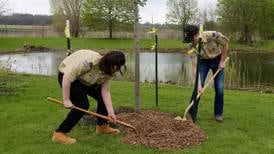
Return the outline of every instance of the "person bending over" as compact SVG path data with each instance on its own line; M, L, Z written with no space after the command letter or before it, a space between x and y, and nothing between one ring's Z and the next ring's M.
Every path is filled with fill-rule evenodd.
M62 88L63 100L65 108L71 109L67 116L55 131L53 134L52 139L55 142L66 144L75 144L77 140L67 135L83 116L84 112L71 108L75 106L88 110L89 106L88 96L90 96L97 100L97 113L107 116L115 122L116 118L113 108L112 103L110 91L110 80L114 77L116 72L120 72L123 76L122 66L126 69L125 62L125 55L120 51L111 51L102 56L98 53L94 51L90 50L80 50L73 53L64 59L59 66L58 79L59 83ZM98 117L96 129L96 133L103 134L111 134L115 135L121 132L117 129L111 128L108 124L106 120L99 118Z
M204 31L203 36L202 49L200 54L201 58L200 61L199 74L200 78L198 86L198 91L202 93L202 88L204 85L205 80L210 69L212 70L213 74L220 68L221 70L215 78L214 81L215 94L214 109L214 114L216 122L223 122L224 90L224 71L225 63L224 63L228 53L228 45L229 39L221 33L216 31ZM192 47L196 48L199 41L199 28L194 25L188 25L185 27L184 42L192 44ZM197 113L198 109L199 99L191 108L189 111L189 115L191 116L191 120L196 121ZM196 98L194 91L191 98ZM196 68L195 63L193 68ZM195 59L193 55L193 61Z

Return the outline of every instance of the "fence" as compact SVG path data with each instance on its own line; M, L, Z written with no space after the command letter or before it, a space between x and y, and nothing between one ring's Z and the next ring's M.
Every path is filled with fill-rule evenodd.
M60 33L57 33L52 26L40 26L20 25L0 25L0 36L17 37L56 37L60 36ZM107 32L109 31L89 31L85 28L83 28L80 33L80 37L85 38L108 38L109 33ZM158 37L161 38L170 39L174 39L181 38L182 36L182 32L179 32L175 30L169 29L160 29L158 33ZM113 31L113 37L116 38L133 38L134 36L133 32L129 31L130 32L118 31ZM151 38L151 34L146 33L151 30L148 28L141 28L140 33L140 37L143 38Z

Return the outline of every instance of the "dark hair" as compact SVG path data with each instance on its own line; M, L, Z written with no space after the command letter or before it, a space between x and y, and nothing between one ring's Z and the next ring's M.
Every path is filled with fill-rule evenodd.
M125 60L125 56L123 52L119 51L110 51L104 55L101 59L99 63L99 66L100 70L104 72L104 73L109 75L112 76L114 75L116 71L119 71L122 76L124 74L122 70L121 71L122 65L126 71Z
M192 25L186 25L188 26L184 27L184 31L183 42L185 43L189 43L193 41L194 35L198 34L199 33L199 29L198 26Z

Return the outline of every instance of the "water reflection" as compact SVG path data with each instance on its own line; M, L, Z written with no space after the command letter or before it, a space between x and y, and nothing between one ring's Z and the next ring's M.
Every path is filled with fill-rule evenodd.
M48 75L55 75L57 72L57 65L58 67L60 61L65 57L65 54L60 52L52 53L54 52L48 52L44 53L38 52L37 53L33 53L15 54L1 55L0 58L0 67L2 70L6 70L14 72L23 73L35 74Z
M1 55L0 60L0 68L3 70L7 70L20 73L25 73L47 75L56 75L58 66L61 61L65 58L65 52L46 52L42 53L38 52L36 53L13 54L9 55ZM191 66L191 62L189 57L179 53L170 54L168 53L158 53L158 78L159 82L164 82L179 83L184 81L186 79L182 79L182 74L185 74L184 78L189 78L186 80L191 82L192 75ZM140 53L140 78L141 82L155 82L155 53ZM127 76L133 78L134 74L134 65L135 61L134 54L126 54L127 68L128 66Z
M241 66L241 70L243 70L246 75L247 73L247 81L248 79L250 83L259 82L260 82L265 85L270 85L274 86L274 76L273 78L274 72L274 54L272 53L262 53L258 54L254 53L247 54L249 53L238 53L234 59L237 59L237 61L241 61L242 65Z
M193 82L192 81L193 76L191 64L191 60L189 56L181 54L182 53L172 53L174 54L166 53L159 53L158 56L158 78L159 82L172 83L182 83L185 79L182 78L187 78L187 81ZM154 82L155 80L155 54L153 53L140 53L140 81L145 82ZM128 54L126 58L127 60L127 65L129 69L128 73L133 74L134 74L134 66L135 62L134 55L132 54ZM181 75L184 74L185 76Z

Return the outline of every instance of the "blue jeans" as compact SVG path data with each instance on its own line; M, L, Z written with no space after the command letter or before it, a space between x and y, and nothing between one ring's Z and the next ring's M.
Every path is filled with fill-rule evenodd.
M214 115L217 116L222 116L223 112L224 100L223 101L224 95L224 69L222 69L215 78L214 81L215 94L214 111ZM202 86L204 86L204 83L208 73L210 69L213 71L213 75L218 69L218 67L220 60L220 56L217 57L213 59L201 59L200 62L200 67L199 69ZM190 108L189 112L193 120L195 121L196 119L198 109L199 101L201 99L198 99L196 103L195 102L191 108ZM190 98L196 98L195 93L193 90L192 97Z

